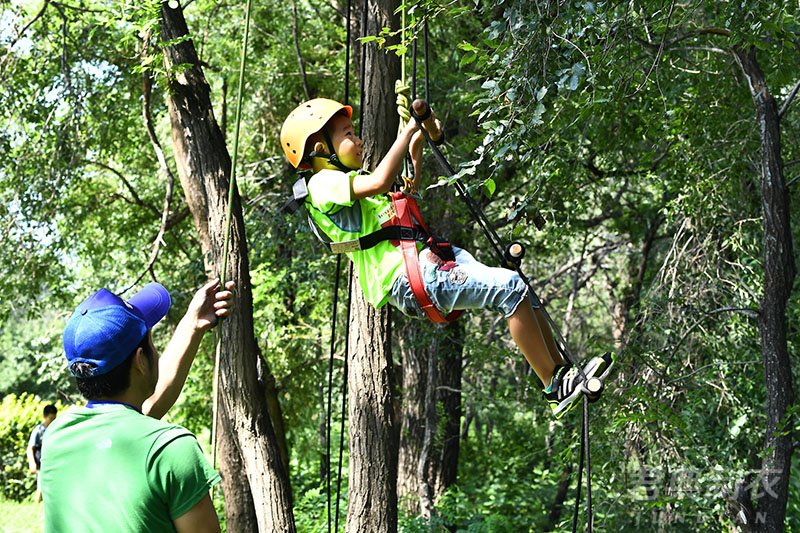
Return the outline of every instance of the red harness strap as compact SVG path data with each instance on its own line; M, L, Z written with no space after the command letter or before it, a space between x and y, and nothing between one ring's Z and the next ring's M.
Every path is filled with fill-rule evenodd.
M392 243L399 246L403 254L405 269L412 292L421 308L430 320L437 323L444 323L453 321L461 315L461 310L453 311L446 316L434 305L426 292L419 264L416 242L413 238L401 238L399 242ZM399 191L390 193L395 211L395 216L386 224L399 226L413 229L415 222L420 226L430 235L429 231L423 220L415 200Z

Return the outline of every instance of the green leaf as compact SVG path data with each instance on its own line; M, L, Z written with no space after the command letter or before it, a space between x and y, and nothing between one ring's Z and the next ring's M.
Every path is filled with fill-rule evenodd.
M487 178L483 183L483 194L488 198L492 198L496 189L496 185L493 179Z

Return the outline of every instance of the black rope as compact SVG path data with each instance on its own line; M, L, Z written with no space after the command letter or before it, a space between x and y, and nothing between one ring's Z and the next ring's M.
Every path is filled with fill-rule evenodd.
M327 503L327 521L328 531L331 532L331 441L332 407L333 371L334 361L338 300L339 288L339 284L341 273L341 255L337 255L334 289L333 293L332 314L330 345L330 352L328 370L327 422L326 427L326 481Z
M366 63L366 49L365 46L362 50L360 69L360 94L359 117L359 128L361 134L363 129L364 109L363 103L364 101L365 81ZM362 15L361 35L365 37L367 30L369 0L364 0L364 3Z
M572 533L577 533L577 523L579 515L579 509L581 497L582 480L582 476L585 466L586 476L587 533L592 533L593 529L593 517L591 487L591 471L590 448L589 403L588 396L584 395L583 402L583 409L581 431L581 441L578 473L575 502L574 504L572 524Z
M425 94L426 102L430 102L430 86L429 63L429 59L428 46L429 38L427 16L426 14L424 21L424 55L425 77Z
M336 329L339 288L341 273L341 255L337 255L335 276L331 330L330 351L328 370L328 388L326 430L326 457L327 461L326 476L327 510L327 531L331 533L331 443L333 374L336 334ZM346 330L345 337L343 376L339 454L338 455L334 527L334 531L338 531L339 507L341 496L341 488L344 428L346 397L348 342L348 333ZM344 74L344 91L343 104L348 105L349 101L351 41L351 26L352 0L347 0L346 15L346 40ZM352 278L352 266L350 267L348 281L348 301L346 325L350 323L350 294Z
M417 97L417 40L416 38L412 40L412 88L411 97L412 103Z
M584 464L586 471L586 480L587 532L593 533L593 518L591 494L590 428L589 423L589 397L584 393L579 466L573 520L573 533L577 533L577 521L579 512ZM457 179L454 183L457 192L465 203L472 217L480 226L496 255L500 264L508 264L504 254L505 245L481 207L472 197L464 184ZM569 362L576 366L582 376L586 378L583 368L575 362L563 336L537 295L529 278L522 272L520 264L514 264L514 268L528 288L534 306L540 309L555 337L557 347L561 355ZM417 123L438 163L448 177L454 176L456 172L424 127L421 120L412 109L412 116ZM429 41L427 18L424 23L425 101L430 102L428 41ZM416 87L416 79L414 79L414 87Z
M344 105L349 105L350 68L350 62L351 46L350 42L351 38L351 20L352 0L347 0L346 17L346 41L344 74Z
M338 531L339 506L341 489L345 425L347 398L348 366L349 342L349 330L345 335L344 359L343 368L341 412L340 415L340 431L339 450L337 480L337 484L336 489L337 495L335 511L335 531ZM349 268L348 281L348 297L347 306L346 323L349 327L351 315L352 293L353 266L351 261Z
M584 463L584 457L585 449L584 451L585 441L584 436L585 426L582 426L580 445L579 463L576 490L576 495L574 505L572 528L572 533L577 533L577 522L579 514L579 509L581 497L582 478Z
M587 532L592 533L593 529L592 497L591 488L591 471L590 448L589 403L588 395L584 395L582 432L584 437L585 460L586 480L586 494L587 516Z

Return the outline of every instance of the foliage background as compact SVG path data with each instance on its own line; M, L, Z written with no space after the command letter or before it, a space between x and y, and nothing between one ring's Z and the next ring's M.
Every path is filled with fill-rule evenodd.
M577 355L582 357L622 346L617 380L593 411L594 505L600 530L726 531L733 527L728 491L741 473L752 469L763 441L765 394L756 316L763 279L758 137L750 93L730 54L731 47L754 45L773 94L785 100L797 81L800 34L796 2L556 2L512 0L465 0L446 3L414 1L414 17L431 14L431 102L447 127L447 156L459 165L459 177L474 193L487 192L482 202L504 238L522 240L529 247L524 266ZM174 304L156 339L164 344L193 291L207 276L182 196L176 193L169 210L174 219L150 273L145 269L159 225L166 184L142 121L142 71L153 73L153 121L162 147L171 145L158 49L140 57L140 36L153 26L159 2L53 2L36 18L44 3L2 0L0 4L0 123L0 302L0 395L79 400L61 362L60 332L71 308L100 285L118 292L154 278L171 288ZM310 96L342 97L344 58L343 5L296 0L297 18L286 3L269 0L256 5L242 116L240 187L245 203L258 341L276 378L287 422L298 525L307 531L323 530L324 486L320 480L334 263L315 242L303 220L277 214L292 181L276 140L284 115L306 97L295 50L294 25ZM464 424L458 485L438 503L436 522L471 531L517 531L567 527L571 494L555 525L548 521L559 479L577 464L577 417L551 422L533 376L508 341L503 324L489 314L468 316L463 391ZM195 0L184 9L215 101L215 115L231 138L244 4ZM179 404L170 416L198 434L206 434L211 420L211 338L202 348ZM448 185L425 191L428 217L486 263L494 260ZM783 157L788 181L799 173L797 101L782 119ZM791 357L796 378L800 308L793 297L787 313ZM786 529L800 530L800 486L793 475ZM409 515L402 522L407 531L423 531L431 525ZM797 182L788 187L793 217L797 220ZM443 183L431 162L429 184ZM788 432L799 429L796 415L786 421ZM335 448L339 439L337 414L332 439ZM541 215L547 221L540 231L533 222ZM340 358L333 383L342 381ZM20 39L16 33L34 19Z

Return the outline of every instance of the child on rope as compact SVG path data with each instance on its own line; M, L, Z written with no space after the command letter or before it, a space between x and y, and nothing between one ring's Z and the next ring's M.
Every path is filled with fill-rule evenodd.
M356 136L352 122L352 108L332 100L317 98L301 104L285 119L280 137L283 150L292 167L313 170L313 175L308 181L304 205L319 237L335 242L352 241L379 231L384 223L394 215L393 204L387 195L409 150L415 170L420 166L423 139L416 121L412 120L400 133L386 155L371 173L362 169L362 140ZM507 319L512 338L545 387L543 393L555 416L559 417L575 404L581 393L581 382L606 368L602 357L594 357L582 370L562 359L547 322L540 309L534 308L527 286L516 272L506 269L489 267L477 261L466 251L454 246L437 247L434 240L419 250L417 259L424 283L424 291L438 311L444 314L466 309L489 309L501 312ZM360 286L367 300L377 308L389 303L408 315L420 317L423 313L404 268L403 252L388 239L347 253L358 275Z

